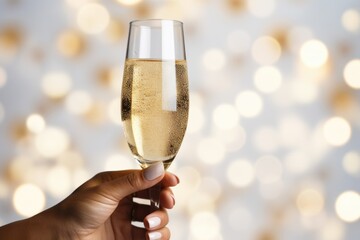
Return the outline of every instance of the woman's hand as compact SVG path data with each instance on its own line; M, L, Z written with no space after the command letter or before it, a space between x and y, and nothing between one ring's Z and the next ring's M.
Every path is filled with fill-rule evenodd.
M6 233L6 226L9 230L24 226L28 226L22 229L28 229L27 233L37 239L50 239L45 237L51 236L51 239L95 239L98 240L122 239L126 240L131 239L170 239L170 231L166 226L168 222L168 215L166 209L171 209L175 203L174 197L170 187L175 186L180 182L174 174L164 172L163 163L158 163L144 170L131 170L111 172L104 172L97 175L82 185L69 196L57 205L31 218L16 223L5 226L5 230L0 228L0 240L2 235ZM160 194L160 200L161 208L148 215L144 214L150 206L134 204L132 200L133 193L138 192L145 191L161 181L162 188ZM133 209L138 216L145 216L144 221L145 229L135 227L130 224L133 216ZM36 236L34 236L34 229L43 228L43 232ZM12 234L12 239L16 239ZM33 239L29 237L23 239Z

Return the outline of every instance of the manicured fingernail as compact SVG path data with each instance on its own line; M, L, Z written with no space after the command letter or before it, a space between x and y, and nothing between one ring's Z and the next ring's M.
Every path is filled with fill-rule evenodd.
M174 195L171 194L170 196L172 197L173 201L173 205L175 205L175 199Z
M174 175L176 178L178 185L180 182L180 180L177 175Z
M151 232L149 233L148 234L149 240L154 240L161 239L162 236L160 232Z
M149 226L150 230L151 229L160 225L161 221L162 220L158 217L150 217L152 218L147 219Z
M155 179L160 176L164 173L164 167L162 162L159 162L152 165L145 169L143 173L145 178L150 181Z

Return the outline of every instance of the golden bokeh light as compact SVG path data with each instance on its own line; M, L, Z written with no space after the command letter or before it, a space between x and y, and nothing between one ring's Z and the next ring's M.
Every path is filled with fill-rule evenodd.
M105 121L105 116L109 115L106 113L107 108L106 104L101 101L97 101L93 103L90 110L85 114L85 119L89 122L93 124L99 124ZM120 116L119 117L120 119Z
M217 106L213 112L213 121L216 126L221 129L231 129L235 127L239 122L239 115L236 109L233 105L229 104L221 104Z
M100 33L105 30L108 25L110 20L110 16L108 10L102 5L98 3L87 3L83 5L82 5L78 12L77 17L77 24L80 29L85 33L90 34L96 34Z
M237 30L230 32L227 36L227 46L230 51L234 53L239 54L247 52L251 45L251 40L250 36L247 32L239 30Z
M355 59L350 61L349 61L346 65L343 73L345 81L349 86L355 89L360 89L360 59Z
M349 140L351 136L351 131L352 133L351 127L347 120L341 117L333 117L326 120L326 121L323 126L323 135L327 143L333 146L341 146L347 143Z
M339 218L344 221L347 222L354 222L360 219L360 194L354 191L344 191L346 192L341 193L336 200L335 207L336 212Z
M109 23L108 28L107 26L106 32L108 37L111 41L116 42L122 39L126 36L126 28L125 24L121 21L112 19Z
M264 18L269 17L273 13L276 6L276 2L273 0L261 1L263 0L247 0L247 6L250 13L259 18Z
M296 204L299 211L302 216L307 217L312 217L317 215L320 214L324 207L325 200L323 194L319 191L315 189L309 188L302 190L298 195L296 200Z
M92 107L93 101L89 93L85 91L81 90L76 90L78 91L71 92L67 97L65 103L66 109L71 113L80 115L88 113Z
M67 57L75 57L79 56L85 51L86 47L85 39L83 37L79 32L73 30L69 30L61 33L58 38L57 43L57 47L60 53Z
M358 10L354 9L347 9L343 14L341 20L343 26L347 31L352 32L357 32L360 28L360 14Z
M17 26L13 26L9 25L0 30L0 45L1 57L6 56L4 57L12 56L18 51L20 47L23 40L22 32L20 30Z
M210 194L209 194L202 192L196 192L196 193L192 195L194 196L193 200L188 203L187 208L188 212L192 213L190 214L195 214L199 212L208 211L214 211L216 207L215 208L216 205L214 197Z
M253 165L247 160L243 159L238 159L240 160L235 160L230 163L229 164L227 168L226 175L229 182L234 186L240 188L249 186L254 180L255 176L255 173Z
M260 91L264 93L270 93L274 92L279 89L282 83L282 75L280 71L280 70L275 67L271 66L265 66L257 69L254 76L254 83L256 88Z
M14 193L13 198L13 204L16 211L21 215L25 217L29 217L34 215L38 213L43 210L45 206L46 200L45 196L43 192L39 187L35 185L30 183L26 183L17 187Z
M82 156L79 152L72 150L67 150L69 151L65 151L58 156L57 159L58 164L72 170L80 169L84 164L84 160Z
M40 155L47 158L57 157L58 156L66 150L67 150L70 144L70 140L68 134L63 130L59 128L53 127L47 127L40 133L36 136L35 141L35 146Z
M203 54L202 60L203 66L204 66L206 70L213 71L217 71L221 70L225 67L226 63L227 62L226 57L223 51L219 49L213 48L208 50Z
M190 231L194 239L216 239L220 233L221 225L219 220L216 214L212 212L208 211L202 211L204 212L200 212L193 215L190 222Z
M241 116L245 117L250 118L258 116L261 112L263 108L263 102L260 96L256 92L248 90L241 92L236 96L236 106Z
M35 113L30 115L29 115L26 120L26 124L27 128L30 132L37 133L39 133L43 131L46 125L46 123L44 119L40 114Z
M133 6L138 4L142 2L142 0L116 0L117 2L123 5L129 6Z
M8 166L7 171L8 178L13 182L17 182L20 183L25 181L26 179L26 177L24 173L28 172L32 167L32 158L31 160L28 156L20 155L13 158L12 158Z
M281 47L277 40L272 37L268 36L262 36L255 40L253 44L251 49L252 53L252 56L256 63L263 65L268 65L276 63L279 59L281 55Z
M72 84L71 78L64 72L54 71L55 72L50 72L44 75L42 81L42 89L45 95L47 95L49 98L58 99L63 97L70 91Z
M5 69L0 66L0 88L2 88L6 83L7 79L7 75Z
M200 160L205 163L210 165L214 165L219 163L224 159L225 155L225 147L223 143L216 138L209 137L201 140L198 145L197 150L197 154Z
M259 181L264 184L270 184L275 183L281 180L283 172L283 168L281 163L279 159L274 156L269 155L261 157L255 161L255 168L256 176Z
M300 58L303 64L306 66L310 68L317 68L321 67L327 63L329 56L328 50L325 44L319 40L315 39L312 39L307 41L301 46L300 53Z
M342 164L343 167L346 172L351 175L358 176L360 175L360 155L359 153L354 151L349 151L351 152L346 153L343 159Z
M67 196L70 192L72 189L72 185L70 172L66 167L59 165L53 167L47 172L46 181L46 188L49 193L54 197L59 198L63 198Z

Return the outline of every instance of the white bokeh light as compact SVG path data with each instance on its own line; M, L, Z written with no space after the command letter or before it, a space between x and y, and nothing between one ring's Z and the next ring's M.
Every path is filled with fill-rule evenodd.
M47 127L40 133L36 136L35 141L35 146L38 152L44 157L49 157L47 158L55 157L59 155L64 152L68 148L70 143L70 139L67 133L63 130L59 128L53 127Z
M360 196L357 192L353 191L346 191L342 193L341 193L336 200L335 207L336 212L339 218L344 221L347 222L354 222L360 219Z
M26 183L17 187L14 193L13 198L13 204L16 211L21 215L25 217L29 217L34 215L38 213L43 210L45 206L46 200L45 196L43 192L39 187L35 185L30 183Z
M72 86L72 81L69 75L64 72L56 71L52 72L50 72L44 75L42 81L42 89L45 95L49 96L48 97L56 99L64 97L70 90Z
M102 5L98 3L89 3L82 5L78 12L77 17L77 24L82 31L88 34L97 34L101 32L106 28L109 23L110 19L110 16L108 10Z
M343 14L341 19L343 27L348 31L351 32L357 32L360 28L360 14L358 10L354 9L347 9Z
M190 229L191 233L195 238L196 239L214 239L219 235L221 226L220 222L217 216L212 212L207 211L203 211L196 214L191 218L190 225Z
M343 75L344 75L345 82L351 87L355 89L360 89L360 59L353 59L347 63L344 69Z
M306 42L301 46L300 53L300 58L304 65L310 68L318 68L322 66L328 61L328 57L329 55L328 50L325 44L319 40L313 39Z
M66 167L58 165L51 168L47 173L46 179L46 183L47 191L54 197L58 198L62 198L68 195L72 189L72 185L70 172Z
M319 191L316 189L309 188L302 190L298 195L296 201L297 206L299 211L301 215L307 217L311 217L317 215L323 210L324 206L324 202L325 202L323 194Z
M238 94L235 101L236 102L236 106L240 114L244 117L250 118L258 116L261 112L263 107L263 103L262 99L259 94L253 91L247 90Z
M214 123L218 128L223 129L231 129L235 127L239 122L239 115L236 109L233 105L229 104L221 104L217 106L213 112L213 119Z
M79 90L72 92L67 96L65 103L67 110L75 114L84 114L88 112L91 108L93 103L93 101L89 93L85 91Z
M208 137L210 138L205 138L200 141L197 148L197 154L200 160L205 163L210 165L214 165L219 163L224 159L225 155L225 147L223 143L216 138Z
M351 127L350 125L344 118L340 117L333 117L331 118L330 118L324 123L323 128L323 135L327 143L333 146L341 146L347 143L349 140L351 136Z
M233 186L241 188L242 187L246 187L250 185L254 180L255 176L255 173L253 165L247 160L243 159L238 159L240 160L235 160L230 163L229 164L227 168L226 175L228 180Z
M274 11L276 5L276 1L272 0L268 0L264 1L260 0L248 0L246 1L248 8L249 12L255 16L255 17L262 18L269 17Z
M221 70L225 67L226 63L226 57L223 51L220 49L213 48L208 50L203 54L202 61L204 66L206 70L213 71L217 71Z
M260 91L264 93L270 93L274 92L279 89L282 83L282 75L280 71L280 70L275 67L271 66L263 66L265 67L261 67L255 72L254 77L254 83L256 88Z
M26 125L28 130L34 133L39 133L43 131L46 125L44 118L39 114L34 113L34 114L29 115L27 119L26 120Z
M255 162L255 168L256 176L261 183L266 184L271 184L279 181L282 177L283 170L282 165L278 158L274 157L276 156L267 155L260 158Z
M342 164L345 171L349 174L356 176L360 174L360 155L359 153L354 151L349 151L351 152L346 153L343 159Z
M108 108L107 110L108 116L112 123L119 125L121 125L122 124L121 119L121 102L120 98L116 98L109 102Z
M115 0L119 3L127 6L132 6L138 4L142 2L142 0Z

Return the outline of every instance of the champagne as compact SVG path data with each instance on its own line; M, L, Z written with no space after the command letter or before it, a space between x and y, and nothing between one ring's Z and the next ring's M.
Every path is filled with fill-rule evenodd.
M186 60L181 60L171 61L135 59L127 59L125 65L122 92L121 108L122 120L126 138L129 146L133 154L143 169L156 162L161 161L164 163L165 169L169 166L175 157L179 149L185 133L188 119L189 97Z

